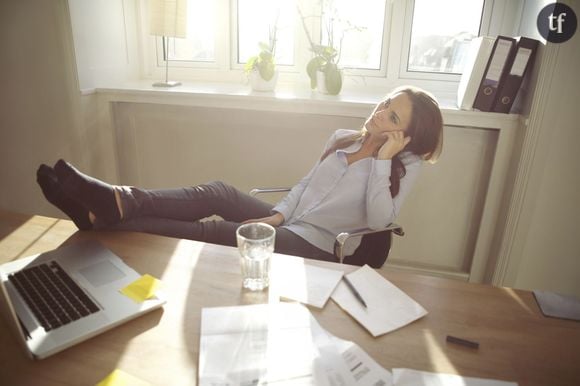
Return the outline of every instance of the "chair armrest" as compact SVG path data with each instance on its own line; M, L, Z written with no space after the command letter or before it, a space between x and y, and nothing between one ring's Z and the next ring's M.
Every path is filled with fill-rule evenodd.
M250 196L254 196L258 194L265 193L273 193L289 191L292 189L290 188L282 187L284 188L258 188L252 189L249 193Z
M336 238L334 248L335 254L341 264L343 263L344 257L344 246L347 240L352 237L363 236L367 234L377 233L379 232L390 231L399 236L404 236L404 232L403 228L399 225L395 223L390 223L387 227L377 230L373 230L357 232L353 233L343 232L337 235Z

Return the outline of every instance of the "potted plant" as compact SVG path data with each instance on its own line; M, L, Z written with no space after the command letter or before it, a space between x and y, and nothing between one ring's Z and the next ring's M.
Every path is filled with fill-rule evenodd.
M328 38L328 45L315 44L311 37L305 22L305 18L299 7L298 9L302 22L302 24L314 56L307 64L306 70L309 77L312 89L316 89L324 93L335 95L340 93L342 86L342 71L338 66L340 59L340 53L344 32L340 39L338 48L334 48L334 37L333 30L335 18L329 18L326 26ZM322 21L322 14L320 18Z
M317 45L313 45L312 50L315 55L307 64L307 70L311 83L311 89L317 89L324 93L332 95L337 95L340 93L342 86L342 72L338 65L339 53L331 46Z
M307 64L307 72L311 82L311 88L327 94L337 95L341 91L343 79L343 72L339 66L341 56L343 40L346 34L352 31L363 31L365 27L356 26L348 20L341 17L338 11L333 5L333 0L322 0L322 11L320 15L314 16L319 18L321 27L326 31L327 41L325 45L314 43L308 30L304 16L298 6L297 9L302 21L303 28L305 32L314 56Z
M260 42L259 45L260 51L258 55L250 57L246 63L244 69L249 78L252 89L256 91L273 91L276 85L278 73L276 68L275 59L276 33L276 24L274 27L269 29L269 43Z

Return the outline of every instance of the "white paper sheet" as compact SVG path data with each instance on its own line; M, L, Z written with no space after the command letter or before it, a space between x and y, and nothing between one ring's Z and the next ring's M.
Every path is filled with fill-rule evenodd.
M323 308L343 275L342 271L334 270L315 266L304 263L303 259L295 258L291 256L275 256L272 262L271 279L271 291L275 291L280 297L296 301L316 307Z
M306 307L295 303L268 304L231 307L202 308L202 319L200 345L199 376L199 386L210 385L233 386L260 385L294 385L347 386L356 384L345 362L332 340L332 336L319 326Z
M392 386L392 375L375 361L355 343L340 339L330 334L319 325L306 307L295 303L279 303L273 304L211 308L203 308L200 347L199 376L199 385L226 386L274 385L323 386Z
M426 315L427 311L419 304L379 274L369 266L365 265L356 271L346 275L368 305L365 309L342 280L331 296L334 301L367 329L375 337L390 332L408 324Z
M348 341L333 337L336 346L346 362L356 382L356 386L393 386L391 372L382 367L354 342Z
M463 377L458 375L434 373L408 369L395 368L393 371L393 376L394 386L517 386L517 383L490 379L467 377Z

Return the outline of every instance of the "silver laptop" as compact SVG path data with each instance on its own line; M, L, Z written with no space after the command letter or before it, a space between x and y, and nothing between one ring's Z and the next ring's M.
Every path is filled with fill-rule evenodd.
M29 356L36 359L41 359L56 353L154 309L161 307L165 302L162 295L138 303L118 291L142 276L127 265L111 251L95 241L84 241L61 247L55 250L6 263L0 266L0 310L25 348Z

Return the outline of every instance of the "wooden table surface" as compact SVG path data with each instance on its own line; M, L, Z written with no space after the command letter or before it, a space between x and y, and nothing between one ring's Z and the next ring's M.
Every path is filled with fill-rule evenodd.
M70 221L38 216L29 216L0 211L0 263L55 248L62 244L95 238L113 251L140 273L148 273L162 280L170 299L164 307L41 361L32 361L27 358L8 328L4 320L0 318L0 385L93 385L118 368L155 385L195 385L197 381L201 308L206 307L264 303L268 301L268 292L254 293L242 290L237 249L233 248L144 234L121 232L78 232ZM323 327L340 338L356 342L373 358L387 369L399 367L518 382L520 386L543 385L580 385L580 322L543 317L531 292L462 282L383 269L380 273L423 306L429 313L421 319L407 326L376 339L331 300L322 310L310 307L310 311ZM448 343L444 340L448 334L480 342L479 350ZM348 271L357 267L308 261L310 263Z

